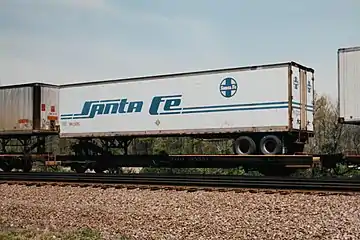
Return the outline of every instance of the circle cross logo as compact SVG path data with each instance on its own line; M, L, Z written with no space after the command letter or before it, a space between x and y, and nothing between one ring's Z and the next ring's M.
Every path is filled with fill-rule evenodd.
M237 91L237 83L235 79L230 77L226 77L228 78L223 79L220 84L220 92L224 97L229 98L235 95Z

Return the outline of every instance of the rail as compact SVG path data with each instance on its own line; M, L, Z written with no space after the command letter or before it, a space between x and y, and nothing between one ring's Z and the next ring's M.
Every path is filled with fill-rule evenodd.
M360 192L360 179L338 178L321 179L303 178L258 177L223 175L169 175L147 174L126 174L122 175L108 174L95 174L55 173L40 173L34 172L26 173L20 172L6 173L0 172L0 184L7 183L24 183L61 184L86 184L109 185L114 186L118 185L153 186L182 187L224 189L260 189L283 190L294 190L336 192Z

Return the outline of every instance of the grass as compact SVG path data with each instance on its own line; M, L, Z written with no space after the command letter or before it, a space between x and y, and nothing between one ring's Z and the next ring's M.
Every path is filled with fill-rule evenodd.
M27 239L44 240L52 240L56 239L67 240L94 240L101 239L100 232L96 231L86 228L80 229L75 231L59 232L54 232L34 231L24 230L12 229L4 230L0 229L0 240L23 240ZM123 240L128 240L128 238L123 237L119 237L114 239Z

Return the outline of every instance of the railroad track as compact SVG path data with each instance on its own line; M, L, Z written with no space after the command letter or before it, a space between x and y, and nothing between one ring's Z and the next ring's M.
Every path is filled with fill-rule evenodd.
M19 172L11 173L4 173L0 172L0 183L14 184L39 185L49 184L54 185L66 185L108 187L146 188L157 189L174 189L190 190L194 191L207 189L218 190L254 189L265 190L287 190L310 191L333 192L360 192L360 179L320 179L298 178L260 177L239 176L219 175L168 175L146 174L126 174L122 175L96 174L55 173L40 173L36 172L26 173Z

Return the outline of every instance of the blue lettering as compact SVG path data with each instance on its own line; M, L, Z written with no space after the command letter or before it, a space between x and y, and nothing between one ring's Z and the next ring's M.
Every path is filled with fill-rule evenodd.
M108 103L110 104L106 104L105 109L103 113L106 114L110 114L111 111L111 114L116 114L119 108L119 103Z
M160 103L163 102L162 97L154 97L151 103L149 110L149 114L152 115L157 115L159 114L158 111Z
M180 113L180 112L182 108L180 107L181 103L181 95L174 95L170 96L157 96L153 98L149 109L149 113L150 115L169 114L173 114ZM161 103L164 103L162 108L160 107ZM159 113L160 108L163 110Z
M180 111L182 109L178 107L181 103L181 99L169 99L168 101L167 99L164 105L164 110L167 111L176 110ZM176 108L177 107L179 108Z
M71 114L73 117L73 119L81 119L94 118L98 115L112 115L117 114L138 113L142 112L144 101L130 101L126 98L123 99L104 100L96 101L86 101L83 106L81 113ZM149 109L149 115L176 114L180 114L182 110L181 103L182 105L182 95L170 95L166 96L157 96L153 97Z
M122 99L120 102L120 104L118 112L121 113L126 113L125 108L127 104L128 104L127 99Z
M79 115L83 115L81 116L87 115L89 114L91 107L93 103L97 103L100 101L86 101L83 106L83 108L80 114L76 114Z
M98 115L119 114L142 112L143 102L141 101L136 101L132 102L128 101L125 97L125 99L112 100L90 101L86 101L83 106L81 113L75 114L74 115L74 119L94 118L94 117Z
M143 104L143 102L139 101L137 102L131 102L130 101L129 106L127 110L127 113L136 112L141 112Z
M102 115L104 113L105 105L106 104L93 104L91 108L91 109L90 113L89 118L94 118L96 114L97 115Z

